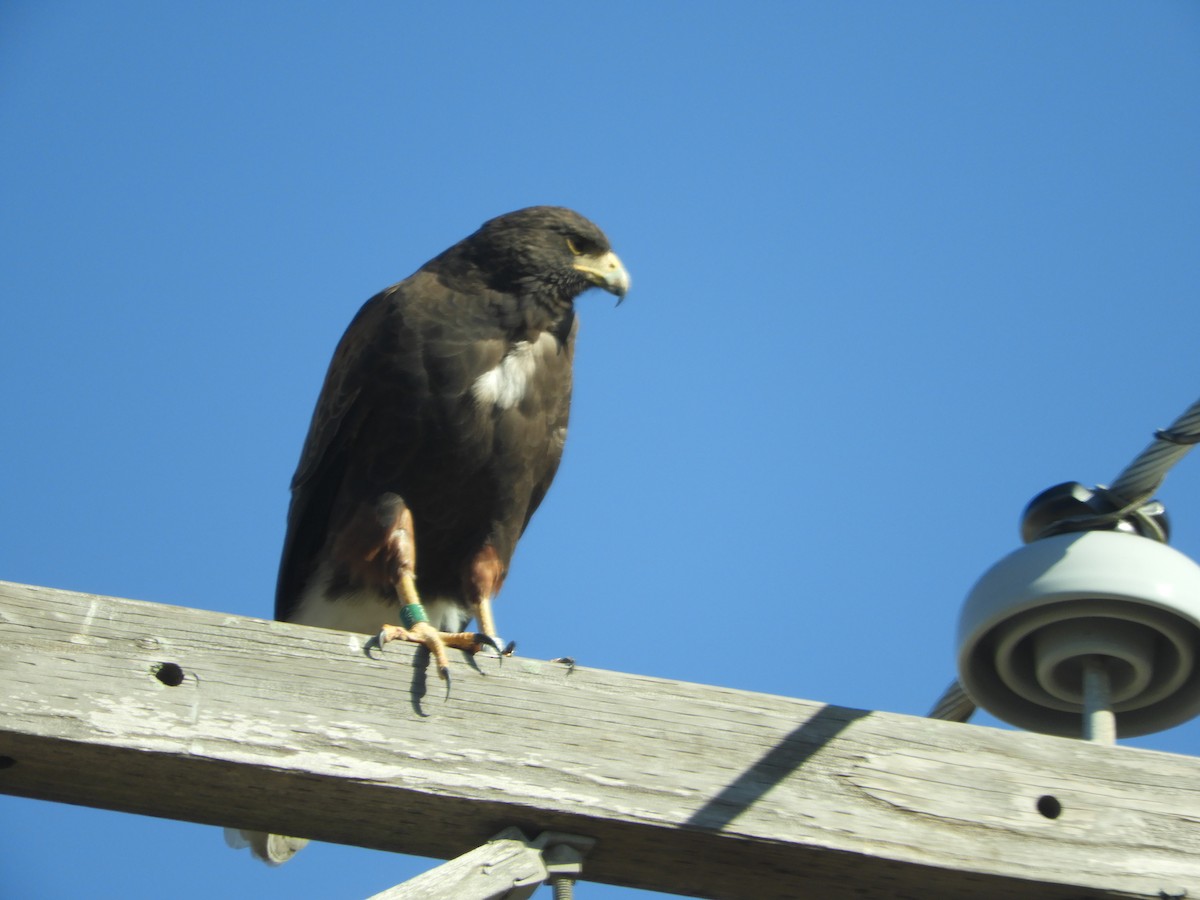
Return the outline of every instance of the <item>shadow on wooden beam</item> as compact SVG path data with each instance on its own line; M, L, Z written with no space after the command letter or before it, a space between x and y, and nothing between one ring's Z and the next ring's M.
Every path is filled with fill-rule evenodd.
M1035 898L1158 898L1200 889L1200 759L818 704L802 700L671 681L515 658L485 672L458 666L453 700L428 691L415 708L396 699L418 676L412 649L391 646L382 660L363 655L364 637L218 613L0 582L0 755L15 762L0 771L2 792L444 858L457 857L509 826L590 836L598 842L586 861L585 879L710 898ZM1059 806L1057 818L1038 810L1050 795Z

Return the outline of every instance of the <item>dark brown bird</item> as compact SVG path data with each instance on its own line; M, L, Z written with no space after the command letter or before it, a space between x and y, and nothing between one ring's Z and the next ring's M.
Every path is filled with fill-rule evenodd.
M631 280L600 228L568 208L531 207L497 217L420 268L415 274L369 299L353 320L334 353L292 484L292 496L276 594L276 618L299 623L379 635L372 643L401 639L426 644L448 678L446 645L475 651L485 644L511 652L499 639L490 610L519 539L550 486L562 455L571 400L576 297L595 285L623 299ZM259 856L278 863L295 850L262 844L267 835L245 834ZM478 622L478 632L465 631L472 617Z

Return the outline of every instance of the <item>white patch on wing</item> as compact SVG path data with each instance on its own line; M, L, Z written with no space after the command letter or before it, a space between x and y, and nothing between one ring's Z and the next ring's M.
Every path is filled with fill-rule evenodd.
M478 403L485 406L492 406L504 410L514 407L525 397L529 382L539 362L546 354L555 352L557 348L554 336L544 331L534 342L523 341L516 343L496 366L479 376L473 384L472 392Z

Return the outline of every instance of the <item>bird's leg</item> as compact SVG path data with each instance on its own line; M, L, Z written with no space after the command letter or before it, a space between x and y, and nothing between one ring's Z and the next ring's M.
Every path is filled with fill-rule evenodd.
M504 579L504 568L494 547L488 544L475 555L468 573L466 587L472 603L472 610L481 632L491 638L491 644L501 656L511 656L515 650L515 641L504 645L497 633L491 607L491 600L497 594Z
M497 633L491 608L491 597L484 596L479 599L474 608L475 616L479 625L480 631L492 638L492 644L501 656L512 656L516 646L515 642L510 641L507 645L503 644Z
M425 644L435 656L441 668L446 663L444 647L477 652L482 644L498 648L497 644L488 635L477 632L450 633L437 631L428 623L415 586L415 577L410 573L403 573L400 580L401 606L401 619L408 627L389 625L382 626L379 642L380 646L389 641L399 639Z
M384 624L375 641L381 649L388 641L401 640L423 644L435 659L440 678L449 680L449 665L444 642L440 634L429 624L415 585L415 536L411 512L401 498L394 494L386 494L377 503L377 511L382 522L390 521L385 545L382 549L388 577L401 600L400 614L404 626Z
M447 634L439 632L429 623L416 587L415 558L415 533L411 511L397 494L387 493L377 500L372 515L374 522L383 526L386 539L367 555L367 563L382 562L384 575L400 599L400 614L402 625L383 624L379 633L368 642L368 646L381 648L390 641L401 640L424 645L435 659L440 677L449 682L449 663L445 647L475 650L482 644L496 645L487 635L475 633Z

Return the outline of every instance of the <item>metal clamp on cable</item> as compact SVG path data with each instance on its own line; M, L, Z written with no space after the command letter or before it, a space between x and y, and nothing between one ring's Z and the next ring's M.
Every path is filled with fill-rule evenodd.
M1110 530L1138 534L1166 544L1169 537L1169 524L1164 506L1156 500L1143 500L1132 503L1125 502L1110 489L1102 485L1089 488L1077 482L1067 482L1047 489L1030 501L1022 515L1021 536L1025 543L1059 534L1096 530Z
M1020 531L1026 545L999 562L978 581L966 600L959 621L959 680L950 686L930 716L965 722L977 703L1001 719L1024 728L1060 735L1082 734L1092 741L1111 743L1117 735L1140 735L1171 727L1200 714L1200 566L1166 545L1171 531L1164 507L1153 498L1170 468L1200 441L1200 405L1198 401L1137 456L1109 487L1064 483L1042 492L1026 507Z

